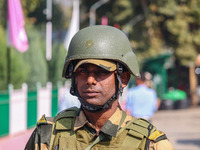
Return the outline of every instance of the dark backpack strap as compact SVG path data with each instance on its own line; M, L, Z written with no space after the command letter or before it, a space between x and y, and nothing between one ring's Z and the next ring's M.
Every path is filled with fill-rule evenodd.
M150 136L153 131L152 131L154 128L155 127L151 124L149 124L148 129L149 133L148 131L148 135L146 139L145 150L148 150L149 149L150 141L151 141L148 137ZM155 131L155 130L154 129L154 131Z

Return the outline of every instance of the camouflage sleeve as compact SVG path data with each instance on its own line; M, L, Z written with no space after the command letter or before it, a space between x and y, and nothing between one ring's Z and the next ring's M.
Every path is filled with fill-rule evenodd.
M30 137L25 147L25 150L48 150L50 142L52 127L52 123L53 117L46 118L45 116L41 116L43 117L37 122L37 126Z
M156 142L151 141L150 145L149 146L149 150L174 150L173 146L171 144L168 139L164 139L166 140L161 140L161 141L154 143Z

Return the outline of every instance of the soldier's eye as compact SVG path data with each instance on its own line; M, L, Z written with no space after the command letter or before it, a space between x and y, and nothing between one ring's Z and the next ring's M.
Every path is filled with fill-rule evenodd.
M106 75L110 73L110 72L104 69L99 69L98 74L102 75Z
M79 73L80 72L81 73L85 73L89 72L85 69L80 69Z

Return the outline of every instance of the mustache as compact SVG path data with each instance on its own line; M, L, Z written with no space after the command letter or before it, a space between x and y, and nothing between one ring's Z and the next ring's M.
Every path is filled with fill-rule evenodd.
M101 88L96 87L92 86L84 86L83 88L82 86L82 91L85 92L97 92L101 91Z

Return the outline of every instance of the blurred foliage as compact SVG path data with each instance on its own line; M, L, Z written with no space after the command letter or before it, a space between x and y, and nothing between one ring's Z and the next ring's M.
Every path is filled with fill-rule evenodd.
M47 22L46 17L45 11L46 9L46 0L40 0L38 4L33 11L29 11L28 16L30 18L33 20L35 25L38 26L43 25ZM53 25L53 29L67 28L65 26L65 22L67 21L63 12L62 11L61 6L63 5L58 5L56 2L55 4L52 0L52 18L51 20Z
M0 0L0 24L3 28L4 26L4 30L6 27L6 1L4 0Z
M16 88L21 88L21 84L26 81L26 80L28 77L28 66L23 60L21 53L14 49L15 48L10 48L11 53L10 60L11 60L10 63L11 69L10 74L11 78L11 82L14 86ZM0 86L1 91L3 88L4 90L7 89L7 53L6 53L8 49L7 50L6 42L6 38L1 38L0 43L1 48L0 49ZM2 37L6 37L6 33L0 25L0 36Z
M121 29L127 34L131 42L132 47L137 54L138 58L140 62L148 58L154 57L167 51L172 51L175 55L180 64L186 66L194 65L194 60L197 55L200 51L200 29L199 31L200 23L200 0L193 0L189 1L185 0L173 0L169 1L145 0L138 1L126 0L112 0L103 5L96 10L97 16L96 24L100 24L102 16L107 16L109 25L119 24ZM86 10L88 13L91 6L99 0L82 0L84 6L88 8ZM83 22L88 22L88 20L84 20ZM86 26L86 23L82 23Z
M112 0L103 5L96 10L97 16L96 24L101 24L101 19L104 15L108 17L108 24L114 26L117 24L120 28L122 30L126 33L130 40L135 53L137 53L137 55L139 62L147 58L155 56L161 53L165 50L163 47L163 43L158 26L154 25L152 21L148 16L149 14L149 10L148 5L145 0L138 1L126 0L120 1L122 0ZM89 12L91 6L97 2L99 0L82 0L84 6L88 6L85 10ZM89 22L87 19L83 21L83 26L87 26L85 22Z
M45 59L45 34L42 35L42 32L37 29L36 29L31 26L29 26L26 30L30 32L27 32L29 40L29 48L23 55L25 61L29 66L29 72L27 81L26 81L29 86L29 88L34 88L37 82L39 82L43 84L41 85L45 85L48 79L47 78L47 65Z
M200 0L174 0L168 1L146 0L135 1L131 0L111 0L99 7L96 11L96 24L101 24L101 20L103 16L108 16L108 24L113 26L118 24L121 30L125 32L129 38L134 51L137 55L139 62L166 52L166 51L170 51L174 53L176 59L180 65L187 66L194 65L194 59L200 51ZM23 82L27 82L32 88L37 81L45 84L47 80L55 83L61 79L62 68L66 51L63 46L63 39L70 21L71 17L72 6L63 5L64 1L61 0L53 1L53 10L52 14L53 32L52 60L46 62L45 55L45 30L46 18L44 11L46 8L46 0L21 0L26 21L26 30L28 35L30 47L28 51L24 53L19 53L12 48L12 77L12 85L13 83L15 88ZM5 88L6 84L7 69L6 68L6 38L2 38L0 41L1 46L0 53L0 74L1 80L0 85L0 89ZM89 14L91 6L100 0L80 0L80 29L89 25ZM0 0L0 37L6 37L5 29L6 27L6 4L7 0ZM22 76L19 80L18 76Z
M6 47L6 38L2 38L0 41L0 47L1 45L0 52L0 81L1 79L0 85L0 89L6 89L7 87L7 65L6 54L7 56L6 52L7 48ZM5 37L6 35L5 30L3 30L3 29L0 25L0 35L1 37Z
M27 14L31 13L31 12L35 11L38 6L39 4L40 6L41 0L21 0L21 2L23 9L24 15L27 16Z
M171 1L166 1L163 3L159 3L156 1L150 5L151 11L155 13L155 23L159 25L160 26L160 30L162 34L162 39L165 43L166 47L171 48L174 50L177 60L179 60L182 65L187 66L194 65L194 61L197 55L200 51L200 19L199 21L200 15L200 1L196 0L187 1L185 0L173 0Z
M58 43L54 43L53 47L52 58L48 63L49 80L53 83L54 86L56 86L56 83L59 81L64 81L66 80L62 78L62 71L63 67L66 54L66 49L65 49L63 44Z
M29 88L35 88L36 83L39 82L44 86L47 81L52 81L55 86L57 81L63 81L61 73L62 73L62 69L64 60L66 54L66 50L64 48L61 44L62 40L59 39L63 37L56 36L59 38L53 41L52 48L52 60L47 61L45 57L46 45L45 29L46 17L43 12L46 7L46 0L38 1L40 0L21 0L23 8L26 24L26 31L29 41L29 49L25 53L21 53L12 47L11 48L11 84L13 84L15 88L21 88L21 83L26 82ZM6 0L0 0L0 16L1 15L0 22L1 20L0 29L0 36L4 38L0 42L1 47L0 50L0 75L1 79L0 86L0 90L4 90L7 89L7 57L6 34L5 30L6 26ZM65 17L61 10L58 4L53 3L53 13L52 17L53 25L53 35L57 34L57 29L61 29L66 28L64 24Z

